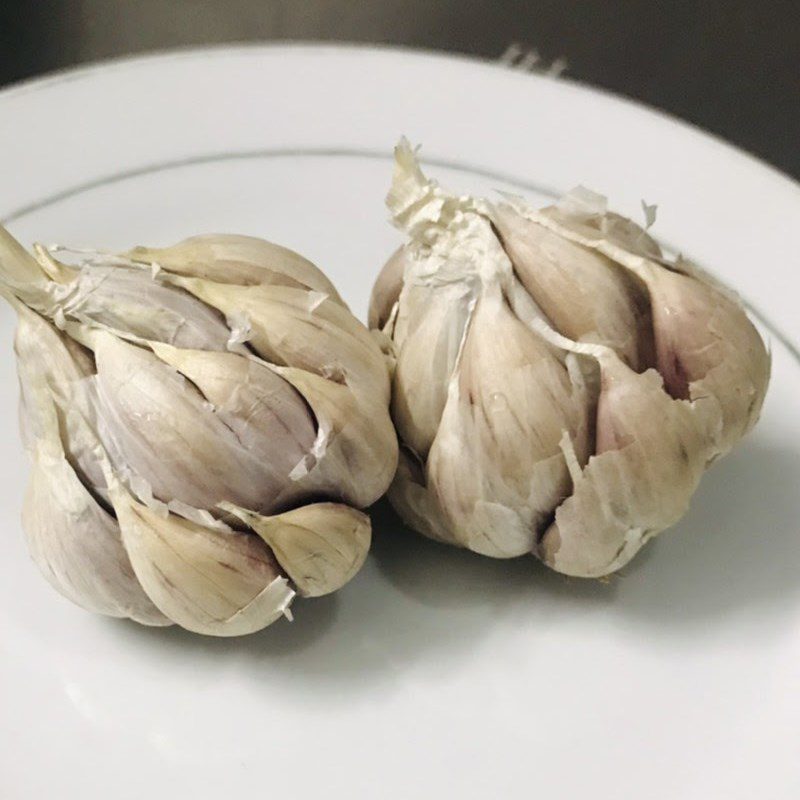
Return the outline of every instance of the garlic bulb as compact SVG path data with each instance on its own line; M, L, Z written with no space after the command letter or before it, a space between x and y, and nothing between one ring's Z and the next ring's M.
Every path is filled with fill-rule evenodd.
M497 558L533 553L555 570L575 576L598 577L620 569L653 536L682 517L706 467L735 444L756 423L769 379L770 360L763 343L738 301L687 261L669 261L644 229L606 209L605 199L585 189L575 190L553 207L535 210L516 197L494 202L449 194L423 174L409 145L404 141L397 147L394 180L386 201L396 226L407 234L407 242L389 259L373 290L369 322L393 339L396 360L391 407L401 444L400 466L388 496L402 517L414 528L431 537Z
M151 625L177 624L200 633L228 636L254 632L286 614L296 594L313 598L337 590L360 569L370 545L371 523L361 510L383 494L396 470L397 444L388 409L390 384L388 363L377 338L355 320L327 278L303 257L270 243L244 236L203 236L163 249L136 248L119 256L92 252L77 266L61 262L41 246L31 255L0 227L0 291L18 312L16 350L21 389L21 427L33 470L23 508L23 521L32 557L55 589L86 609Z

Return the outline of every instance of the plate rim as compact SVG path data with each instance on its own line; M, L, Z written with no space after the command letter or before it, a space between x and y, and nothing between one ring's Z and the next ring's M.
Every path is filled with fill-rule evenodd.
M158 62L165 63L211 57L222 58L266 51L305 52L316 55L333 52L362 53L388 58L405 57L428 59L435 62L454 61L473 67L523 75L535 81L555 82L567 90L584 95L599 95L609 101L670 124L727 151L732 155L747 162L750 167L766 172L772 179L795 192L800 203L800 181L763 158L688 120L648 103L604 87L566 75L555 77L529 72L522 73L496 59L461 52L392 44L345 41L330 42L309 40L266 41L214 43L163 48L91 60L84 63L47 71L43 74L13 81L0 89L0 103L71 82L90 79L101 72L135 69L140 65Z
M261 54L285 53L294 56L328 57L362 55L391 60L417 59L435 64L455 63L468 68L490 71L503 76L515 75L543 85L557 85L559 90L585 100L600 97L612 111L616 108L632 112L649 123L667 127L678 134L685 134L696 144L715 148L722 158L731 157L739 165L747 167L754 178L768 179L778 192L790 192L797 200L800 211L800 181L756 155L689 121L641 101L599 86L562 75L555 77L539 73L516 70L497 59L454 51L369 42L282 40L203 44L182 46L105 58L50 71L44 74L16 81L0 89L0 113L18 98L58 89L65 84L92 80L102 75L131 72L156 66L198 60L206 62L246 56L257 57ZM800 341L763 303L755 303L745 294L743 299L749 311L788 352L794 361L800 364ZM6 210L0 218L0 223L6 224L61 199L60 193L52 193L31 203ZM84 185L72 185L65 190L66 195L77 194L105 183L112 176L105 175ZM457 162L445 163L440 159L425 159L429 164L479 172L475 165ZM151 172L161 164L145 164L130 171L130 177ZM494 175L503 180L521 183L509 175Z
M172 55L179 55L183 57L197 55L205 57L210 49L223 50L238 53L245 49L250 50L269 49L298 50L295 46L287 46L281 45L254 46L211 48L193 48L178 52L174 51L153 55L128 57L114 60L121 62L120 67L137 67L144 62L148 63L160 60L171 60ZM72 78L72 73L80 73L76 78L90 78L113 62L101 61L82 67L65 70L57 75L34 79L26 83L33 84L33 90L37 90L37 84L42 83L47 84L41 88L58 86ZM612 94L612 98L617 100L628 106L633 105L645 111L651 110L641 104ZM337 45L321 47L312 46L309 51L317 52L321 49L342 51L349 48L343 48ZM754 157L749 157L745 151L737 151L736 147L728 144L723 140L719 140L725 147L736 151L752 160L757 161ZM367 46L358 48L360 50L389 50L402 52L402 48L373 48ZM579 85L578 88L587 89L590 95L601 94L608 94L601 90L597 90L591 87L583 87ZM490 63L482 65L503 69L507 71L514 72L499 64L495 65ZM714 139L715 137L698 129L698 133L705 138ZM480 60L464 56L464 60L481 64ZM692 127L687 123L683 123L678 119L672 120L685 127ZM542 80L553 80L531 75L531 79ZM668 115L655 111L651 111L656 117ZM0 102L6 99L4 92L0 91ZM361 792L357 789L353 791L354 796L361 796ZM151 776L155 774L148 768L144 773ZM785 178L789 176L784 176L778 171L776 176ZM698 783L701 792L703 786ZM512 793L516 795L516 787ZM800 189L800 184L794 187ZM796 183L789 179L793 185ZM441 54L433 54L437 57ZM446 59L451 58L447 54ZM774 168L769 169L774 172Z

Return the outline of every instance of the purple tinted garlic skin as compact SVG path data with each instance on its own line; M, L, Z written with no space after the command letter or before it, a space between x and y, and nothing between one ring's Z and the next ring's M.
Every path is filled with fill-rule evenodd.
M397 363L392 386L392 413L401 443L400 466L388 496L409 526L435 539L500 558L532 553L558 572L581 577L601 577L621 569L649 539L681 519L708 464L729 451L757 422L769 381L770 359L762 340L736 298L686 261L669 262L647 230L607 209L605 198L580 188L554 206L537 211L516 198L497 203L450 194L423 174L409 145L403 140L396 150L395 174L387 202L394 223L408 237L376 281L369 321L392 339Z
M20 428L34 467L23 507L23 525L33 559L50 583L67 598L89 610L150 625L176 625L210 636L237 636L258 631L289 612L294 596L315 597L338 590L358 572L370 547L371 525L362 510L383 495L395 472L399 449L389 413L389 361L378 340L349 311L328 279L306 259L282 247L250 237L200 236L166 249L136 248L119 256L92 252L76 265L61 262L39 245L32 256L0 227L0 291L17 311L19 320L15 344L21 389Z

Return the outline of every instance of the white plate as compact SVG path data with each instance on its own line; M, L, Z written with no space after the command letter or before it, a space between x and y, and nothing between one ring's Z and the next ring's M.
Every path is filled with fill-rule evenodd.
M659 204L658 235L723 276L763 313L774 353L774 378L762 420L754 435L706 476L687 517L608 584L565 580L528 559L496 562L435 545L400 529L387 513L377 517L375 551L359 577L335 597L295 604L296 619L240 640L215 640L91 616L59 599L28 560L18 518L27 467L17 440L11 311L0 311L0 442L3 448L0 487L0 794L5 798L269 797L430 798L797 798L800 794L800 413L799 313L800 286L794 242L800 222L799 186L740 152L669 118L599 92L463 59L388 50L294 46L196 51L102 65L23 85L0 94L0 214L19 238L114 247L167 243L199 231L236 231L258 234L296 248L325 268L358 313L364 312L372 277L397 240L381 204L391 175L390 150L401 132L421 143L431 172L451 187L479 191L511 187L541 201L580 182L609 194L619 210L637 216L641 197Z

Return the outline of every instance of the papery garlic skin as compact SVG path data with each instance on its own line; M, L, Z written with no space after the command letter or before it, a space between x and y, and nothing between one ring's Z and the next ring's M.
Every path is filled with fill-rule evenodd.
M286 615L296 594L310 598L338 590L358 572L370 547L370 519L359 510L377 500L389 485L398 462L397 442L389 414L389 362L377 337L356 321L326 277L306 259L279 246L250 237L220 236L196 237L168 249L135 248L126 254L88 253L76 267L56 260L51 252L37 245L34 258L0 227L0 291L19 313L16 345L21 391L20 415L24 441L34 465L22 516L31 554L45 576L63 595L89 610L153 625L177 624L197 633L226 637L251 633Z
M516 197L494 202L449 194L423 175L407 142L396 148L395 175L387 201L395 225L408 236L377 279L369 319L393 340L397 367L393 379L392 412L401 443L401 461L388 497L410 526L431 537L498 558L533 553L558 572L597 578L622 568L649 539L682 517L705 469L754 426L769 380L770 358L759 335L736 299L687 262L668 262L649 232L607 209L605 198L580 188L552 207L536 211Z
M679 520L684 513L705 469L716 453L717 410L712 401L702 399L692 403L672 399L664 390L660 376L653 369L637 375L614 352L602 347L592 347L589 351L598 360L601 372L601 386L597 412L595 453L583 469L574 471L572 493L556 508L554 521L541 536L535 551L545 563L561 572L582 577L599 577L615 571L626 564L651 537Z
M125 254L135 261L148 265L155 264L173 274L201 278L221 283L241 285L282 285L313 290L327 295L339 304L345 305L332 283L315 265L294 251L256 237L227 234L210 234L191 237L171 247L159 248L137 247Z

